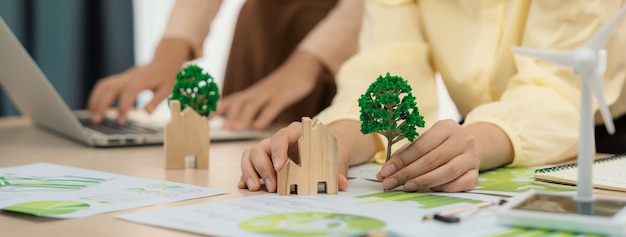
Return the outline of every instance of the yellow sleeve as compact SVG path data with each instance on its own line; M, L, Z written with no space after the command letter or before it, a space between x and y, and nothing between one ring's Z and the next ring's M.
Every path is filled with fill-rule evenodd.
M168 22L163 37L179 38L184 40L191 46L193 54L193 58L197 58L203 56L203 45L210 28L212 21L216 15L221 4L221 0L177 0L170 14Z
M436 121L438 113L437 109L438 103L433 71L429 62L429 52L428 47L420 30L420 18L418 4L410 0L396 0L392 1L374 0L366 0L364 18L360 35L360 52L348 60L341 68L336 78L337 88L337 93L330 107L321 112L317 117L322 122L329 125L336 121L344 119L359 120L360 109L357 100L378 77L387 73L400 76L407 80L413 89L413 95L417 97L417 102L420 112L425 118L427 128ZM409 141L405 139L393 145L394 151ZM386 139L378 135L381 149L386 148Z
M505 91L498 101L481 105L470 112L466 118L465 127L474 123L487 122L495 124L505 131L513 144L514 152L514 162L509 166L532 166L558 162L574 157L577 151L579 132L580 88L581 80L574 74L572 69L523 55L515 55L513 59L518 72L510 79ZM537 49L570 50L584 46L589 37L621 9L621 1L566 1L533 1L528 11L525 27L520 27L524 32L520 46ZM618 65L624 65L623 56L610 56L616 52L624 52L624 48L615 41L621 38L621 44L624 44L622 33L618 33L619 37L611 40L607 46L609 53L609 69L605 75L605 85L623 85L624 77L624 70L615 71ZM607 89L607 98L614 103L619 93L612 89ZM617 31L623 31L623 27Z

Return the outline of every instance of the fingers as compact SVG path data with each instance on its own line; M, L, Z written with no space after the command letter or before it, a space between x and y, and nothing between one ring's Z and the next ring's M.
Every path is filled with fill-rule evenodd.
M113 103L119 94L120 94L124 79L122 76L113 76L106 78L99 81L94 88L89 98L88 103L88 108L89 112L90 120L95 123L100 123L102 120L106 111Z
M238 186L240 188L247 188L251 191L258 191L261 187L261 180L264 182L268 192L277 192L277 171L282 169L290 157L298 154L298 140L301 136L302 125L298 122L295 122L280 130L270 138L265 139L253 147L244 151L242 155L241 168L242 174ZM349 163L349 153L343 152L338 152L338 186L339 190L345 190L348 186L347 174Z
M440 146L447 142L450 137L449 129L454 129L449 127L454 126L458 126L458 124L445 124L445 127L439 122L428 131L423 134L414 142L393 154L392 157L397 159L392 162L397 168L402 168L414 162L419 159L427 159L425 160L419 161L429 165L426 167L422 166L418 167L418 173L423 173L446 162L439 159L439 156L444 155L448 155L445 157L450 157L458 154L442 154L441 152L429 153L435 150ZM384 177L388 176L388 174L380 174ZM452 152L452 150L447 150L447 152ZM450 144L452 148L455 145Z
M448 161L438 158L442 156L448 158L456 156L458 152L462 152L458 145L453 144L449 141L454 131L461 129L459 124L451 120L439 121L426 132L419 137L415 141L404 146L400 149L396 151L380 170L376 177L380 180L391 175L407 166L416 162L426 164L423 166L419 166L415 170L409 171L416 175L420 175ZM436 149L444 144L449 145L451 149ZM438 150L439 152L429 153L434 150Z
M418 139L395 153L392 157L381 169L376 178L382 181L384 189L393 189L403 184L405 191L412 191L429 190L433 188L444 190L455 190L461 188L468 190L474 186L467 186L474 183L463 181L455 181L459 179L467 179L468 171L473 170L477 172L480 164L474 141L474 137L453 121L440 121Z
M108 77L98 82L91 94L88 102L88 106L90 114L90 120L97 123L101 122L106 112L111 106L115 100L119 97L119 101L118 105L119 109L119 118L118 122L121 124L126 124L126 115L129 109L133 104L138 93L146 87L139 79L135 80L133 79L137 77L136 75L140 70L136 68L131 68L131 69L121 74Z
M456 157L446 164L435 169L423 175L418 176L405 182L404 187L404 191L430 191L431 188L438 187L436 190L448 191L452 190L459 191L465 191L474 187L478 172L478 164L472 161L468 154L463 153L462 157ZM469 182L465 176L470 175L471 177L472 172L476 174L474 182ZM457 180L462 178L464 180Z
M241 165L242 175L240 179L239 187L243 188L247 187L250 191L257 191L261 189L260 180L264 180L268 192L276 192L276 173L273 168L271 160L269 157L269 149L271 141L269 138L263 140L258 144L251 148L243 152Z
M241 165L242 175L238 186L241 188L247 188L251 191L257 191L261 188L260 179L264 182L268 192L276 192L277 184L276 171L282 169L288 158L288 151L297 151L297 143L298 139L301 135L301 123L294 123L289 126L280 130L270 138L264 139L258 144L244 152L242 156L242 161Z
M349 152L345 151L345 149L341 149L341 147L338 147L337 152L337 159L338 165L337 163L338 179L338 189L341 191L346 190L348 187L348 183L347 176L349 168L350 156Z
M457 192L466 191L473 188L477 184L479 172L475 169L473 169L468 171L460 177L456 179L451 182L438 186L429 189L432 191L441 192Z
M125 90L121 93L120 98L118 104L119 115L118 116L118 123L122 125L126 124L127 120L127 114L131 107L133 107L136 98L139 92L140 91L133 88L130 88Z
M390 176L382 179L384 190L391 190L403 184L404 191L444 191L448 192L457 191L465 191L473 188L477 180L478 168L479 165L477 159L471 158L469 154L464 153L449 160L449 162L425 173L419 175L410 169L416 169L414 165L409 166ZM475 180L468 180L468 177L473 177ZM471 176L473 171L476 176Z
M272 102L272 96L266 92L262 93L258 93L250 90L248 90L225 97L218 110L220 114L224 115L225 119L224 127L229 129L238 130L242 130L251 127L258 130L265 129L274 119L278 113L282 110L284 106Z
M239 104L238 109L232 111L236 111L238 113L233 113L232 117L227 118L236 122L234 129L241 130L248 128L261 109L261 108L265 107L266 108L272 106L266 104L268 98L264 98L262 95L258 95L256 99L252 100L242 100L243 103Z
M157 106L166 98L171 94L171 88L163 87L162 87L155 91L153 97L149 103L145 106L145 110L149 113L152 113L156 107Z
M226 125L226 119L225 121L226 115L226 109L227 111L230 96L228 96L220 99L219 104L218 102L217 110L215 113L211 113L209 117L209 119L213 119L215 117L220 117L224 120L223 121L221 125L222 128L228 129Z
M225 116L229 107L230 107L230 104L234 95L233 93L233 95L225 96L220 100L217 109L216 114L221 116Z
M275 103L271 103L261 108L261 109L258 116L257 117L254 121L252 125L253 129L260 130L262 130L268 127L269 125L285 107L286 106L281 104Z
M235 93L231 95L226 97L225 97L220 105L220 108L218 109L218 113L224 116L224 128L229 129L240 130L239 119L240 110L243 105L240 96L241 93Z
M264 182L268 192L276 192L277 185L276 187L277 182L276 173L272 165L272 162L268 155L267 144L263 144L262 146L257 148L250 151L250 159L257 173Z
M251 127L257 130L265 129L270 124L271 124L281 111L291 105L299 101L311 92L315 85L316 77L311 77L299 75L292 75L291 71L279 70L247 89L233 94L224 98L222 103L219 108L218 113L224 116L226 121L224 127L230 129L239 130Z
M287 127L280 130L274 135L270 138L271 140L271 151L274 170L278 171L283 168L288 158L288 151L292 150L292 153L298 153L294 151L297 150L297 141L301 136L301 132L302 126L300 122L293 122Z
M403 184L407 181L416 177L419 177L439 167L443 166L460 154L460 151L448 149L441 149L432 151L425 154L417 160L410 163L406 163L398 156L392 157L381 169L380 176L383 177L383 187L389 190ZM452 144L444 144L447 145L454 145Z
M241 167L242 174L238 186L241 189L247 188L251 191L256 191L260 189L259 178L250 159L249 160L250 149L246 149L242 154Z

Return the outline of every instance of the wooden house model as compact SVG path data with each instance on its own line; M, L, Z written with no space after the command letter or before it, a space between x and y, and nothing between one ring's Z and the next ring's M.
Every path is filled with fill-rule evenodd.
M180 101L175 100L170 101L171 119L165 128L165 133L164 146L166 158L166 169L184 169L188 167L186 158L191 156L195 157L195 164L190 165L199 169L208 169L210 140L209 127L208 122L194 110L188 107L182 113Z
M288 159L285 165L277 174L278 184L277 189L278 195L290 195L292 189L299 195L309 195L318 194L318 185L325 190L327 194L338 194L337 173L337 148L336 139L328 130L324 125L317 120L312 120L309 118L303 118L302 123L302 137L298 139L299 155L298 160Z

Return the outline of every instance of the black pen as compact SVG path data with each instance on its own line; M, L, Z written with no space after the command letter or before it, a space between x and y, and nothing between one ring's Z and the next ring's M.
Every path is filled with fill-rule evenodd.
M428 215L424 217L424 220L431 220L433 219L447 223L455 223L460 222L461 218L455 215L472 210L477 210L488 207L494 205L500 205L507 201L501 199L499 203L489 202L487 201L461 207L441 212L437 213L433 215Z

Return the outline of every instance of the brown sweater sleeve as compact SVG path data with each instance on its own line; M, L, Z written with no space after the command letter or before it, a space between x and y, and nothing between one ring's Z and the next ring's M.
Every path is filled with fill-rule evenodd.
M341 0L337 5L307 36L300 44L298 48L312 53L335 75L342 64L350 57L357 52L358 46L358 35L360 30L364 6L363 0Z
M221 4L222 0L177 0L170 14L168 23L164 33L163 38L178 38L183 40L188 43L192 50L192 59L195 58L201 57L203 53L203 45L210 28L212 22Z

